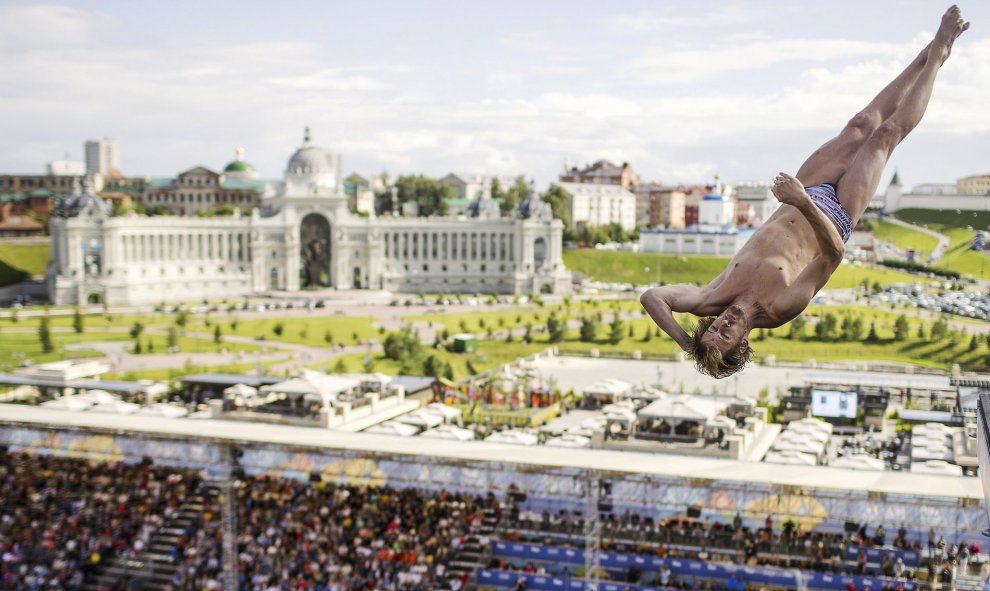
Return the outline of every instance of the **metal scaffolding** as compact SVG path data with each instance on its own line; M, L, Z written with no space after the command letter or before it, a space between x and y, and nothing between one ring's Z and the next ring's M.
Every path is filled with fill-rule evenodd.
M237 536L237 487L236 480L238 460L237 455L239 450L235 450L234 446L226 446L226 473L220 484L221 498L220 508L222 535L223 591L237 591L239 574L236 540Z
M597 470L587 470L584 518L585 554L585 565L586 591L598 591L600 584L601 545L601 524L599 511L600 491L601 481Z

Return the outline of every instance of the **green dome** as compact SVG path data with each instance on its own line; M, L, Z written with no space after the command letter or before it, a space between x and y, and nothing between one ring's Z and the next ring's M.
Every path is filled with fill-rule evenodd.
M254 172L254 168L249 164L241 160L236 160L231 162L225 167L224 172Z

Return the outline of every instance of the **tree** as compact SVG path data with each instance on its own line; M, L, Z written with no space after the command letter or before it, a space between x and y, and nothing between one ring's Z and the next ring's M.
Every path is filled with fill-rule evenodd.
M858 341L862 339L863 323L859 317L854 317L849 315L845 315L842 320L840 330L840 339L847 342Z
M976 335L973 335L973 336L970 341L968 349L970 352L974 351L979 347L979 343L978 339Z
M437 356L430 354L426 358L423 364L423 375L436 378L442 375L443 363Z
M453 198L453 190L448 186L434 179L420 175L406 175L396 178L395 187L397 191L397 198L400 205L410 202L415 202L418 206L419 216L446 215L447 211L447 199ZM388 203L388 210L391 211L391 203Z
M569 200L567 191L557 184L551 184L547 191L542 195L542 199L548 203L553 211L554 217L559 219L563 222L565 229L570 228L571 224L570 215L568 205Z
M348 369L347 365L343 358L338 358L332 370L333 373L342 374L347 373Z
M188 312L182 308L177 314L175 321L176 325L184 329L188 321Z
M817 339L821 341L834 340L838 326L838 321L835 315L828 311L823 317L820 317L815 327L815 335Z
M619 314L617 312L613 314L613 319L610 325L609 344L616 345L623 341L625 329L624 324Z
M135 321L134 325L132 327L129 332L131 338L137 340L142 334L144 329L144 325L139 321Z
M552 312L547 319L547 329L549 341L552 343L558 343L564 340L566 328L566 323L558 318L555 313Z
M803 314L799 314L798 316L791 320L788 332L786 336L787 339L800 339L804 337L804 333L807 321Z
M866 342L873 343L880 341L878 335L876 331L875 322L871 322L869 332L866 338Z
M596 336L597 336L598 324L597 320L592 316L586 316L581 318L580 337L581 342L593 342Z
M410 328L405 328L401 330L390 332L383 342L383 349L386 358L401 362L410 359L418 358L421 354L422 350L422 346L417 335Z
M944 318L938 318L932 325L929 336L929 340L933 342L938 341L944 338L948 335L948 321Z
M529 344L532 342L532 323L526 323L526 330L522 339L524 343Z
M214 328L214 342L219 345L222 341L222 331L218 323Z
M284 330L284 326L282 322L277 322L273 327L273 332L276 336L280 336L282 335Z
M328 329L326 329L324 334L323 337L325 343L329 344L333 342L333 337L332 332Z
M178 329L174 326L169 326L167 333L167 348L171 351L175 349L178 345Z
M84 332L84 322L82 314L80 309L77 305L74 310L73 323L73 327L75 332L80 334Z
M917 338L921 340L925 340L927 338L926 335L925 327L923 323L919 323L917 334Z
M50 320L46 313L46 315L42 316L38 328L38 336L42 349L43 353L51 353L54 349L54 344L52 340L50 326Z
M894 326L894 340L897 342L903 342L908 338L909 330L909 323L907 318L903 313L896 318Z
M649 342L652 340L653 336L653 332L650 326L647 326L644 332L643 339L642 337L642 342Z
M524 176L520 175L515 179L513 184L505 191L500 191L500 199L501 197L500 208L502 215L510 215L517 205L527 197L531 189L531 186ZM495 181L493 181L492 197L495 198Z

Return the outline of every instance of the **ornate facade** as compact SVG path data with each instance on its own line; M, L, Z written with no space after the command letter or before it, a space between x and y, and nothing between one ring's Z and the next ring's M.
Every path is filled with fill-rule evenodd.
M339 155L311 144L308 135L304 143L290 158L280 187L249 215L214 217L111 215L108 205L88 190L62 201L51 221L52 255L47 275L50 300L57 305L104 302L111 305L212 300L271 292L310 289L372 289L424 293L568 293L571 279L561 260L562 223L553 218L549 205L531 194L510 217L499 217L498 208L480 198L467 216L419 218L359 216L351 213L341 177Z

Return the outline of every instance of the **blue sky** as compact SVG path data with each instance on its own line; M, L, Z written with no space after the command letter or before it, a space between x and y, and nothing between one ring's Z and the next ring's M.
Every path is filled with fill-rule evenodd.
M0 172L42 172L45 162L68 155L81 160L83 140L110 135L120 142L120 167L125 173L167 177L199 163L221 169L239 145L265 178L278 178L308 124L316 143L342 152L345 171L443 174L454 171L528 175L544 187L567 162L580 164L602 158L631 162L645 179L674 183L704 182L716 174L729 181L769 180L778 170L792 171L909 62L930 39L947 4L917 1L750 2L729 2L276 2L71 2L56 4L0 2L0 143ZM963 36L940 74L931 107L920 127L896 150L883 182L898 168L905 184L945 181L989 171L990 110L983 105L990 92L990 7L985 1L959 4L974 27Z

